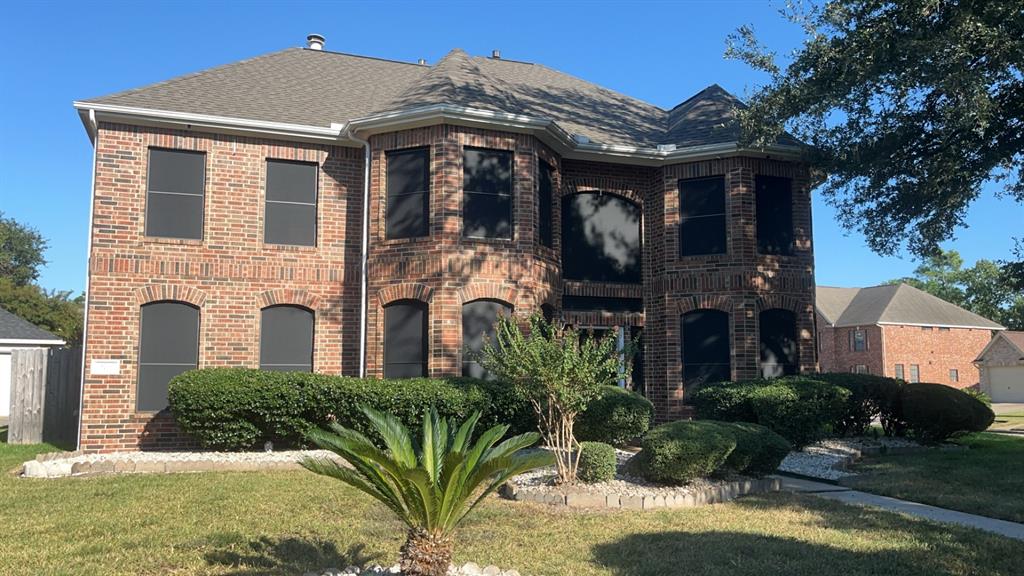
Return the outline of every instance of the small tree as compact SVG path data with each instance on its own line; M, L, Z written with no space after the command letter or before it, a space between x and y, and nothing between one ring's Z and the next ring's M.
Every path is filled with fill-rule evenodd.
M575 483L579 461L579 444L574 435L575 419L599 393L602 386L616 383L620 376L620 359L615 349L616 335L612 333L602 338L582 338L578 330L548 323L538 313L529 318L528 331L524 329L511 317L499 317L494 339L487 339L478 357L483 367L496 377L513 385L521 395L529 401L537 416L539 430L546 444L554 451L559 480L563 483Z

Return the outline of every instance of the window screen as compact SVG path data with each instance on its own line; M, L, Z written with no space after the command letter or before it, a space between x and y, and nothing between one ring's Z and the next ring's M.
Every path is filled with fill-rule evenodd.
M637 204L615 195L596 193L581 193L562 198L562 229L561 238L563 273L566 279L606 282L640 283L642 251L641 240L641 209Z
M919 365L915 364L910 364L910 383L916 383L920 381L920 372Z
M462 313L463 361L462 370L463 376L478 378L485 378L489 375L480 364L472 359L470 352L480 352L483 348L485 338L493 339L495 334L495 323L500 315L511 315L512 307L506 303L494 300L477 300L463 304Z
M147 236L189 239L203 239L205 166L205 154L197 152L159 149L149 149L149 159L145 232Z
M427 326L428 316L426 303L410 300L402 300L388 305L384 310L385 329L384 336L384 378L427 377Z
M679 180L680 208L679 251L680 256L690 256L726 253L726 233L725 188L724 177L717 177Z
M430 154L427 148L387 152L387 171L386 239L421 237L429 235Z
M314 332L314 312L298 306L281 305L264 308L261 312L260 345L260 369L272 371L289 371L312 372L312 367Z
M863 351L867 349L867 341L866 332L862 330L854 330L849 333L850 345L850 349L854 351Z
M265 217L265 243L291 245L314 246L316 242L317 195L317 165L313 164L278 160L267 160L267 173Z
M142 305L140 315L139 364L136 404L139 411L160 411L168 406L167 394L169 381L175 376L198 367L199 309L186 303L170 301L163 301Z
M551 166L544 161L540 161L538 192L538 237L541 245L549 247L553 247L553 217L552 213L553 191L553 170Z
M793 181L788 178L779 178L775 176L757 176L754 186L757 204L755 216L757 220L757 251L762 254L793 254Z
M709 382L716 382L729 380L731 376L729 325L728 313L716 310L695 310L682 315L680 322L681 344L681 354L683 365L683 380L685 386L694 386Z
M770 309L762 311L759 315L761 376L765 378L771 378L797 374L799 365L795 314L789 310L779 309Z
M465 237L480 238L512 239L512 153L506 151L475 149L465 148L463 158L464 171L463 222L463 233Z

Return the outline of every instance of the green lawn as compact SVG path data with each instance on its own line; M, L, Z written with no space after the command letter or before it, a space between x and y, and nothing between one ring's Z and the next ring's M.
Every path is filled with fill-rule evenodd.
M957 442L970 448L962 451L930 450L922 453L898 455L885 455L866 457L855 469L860 475L846 478L843 484L865 491L966 512L1024 523L1024 437L986 433L980 433L962 437Z
M0 474L0 509L7 522L0 543L0 574L302 574L305 570L373 561L386 563L395 558L404 532L381 506L337 482L305 472L213 473L30 480ZM487 502L459 533L458 562L494 563L530 575L652 575L675 574L755 576L840 574L863 575L1019 574L1024 556L1019 542L975 531L924 522L887 513L855 508L808 497L780 494L690 510L573 514L562 510L497 500ZM0 468L9 471L34 451L0 444Z

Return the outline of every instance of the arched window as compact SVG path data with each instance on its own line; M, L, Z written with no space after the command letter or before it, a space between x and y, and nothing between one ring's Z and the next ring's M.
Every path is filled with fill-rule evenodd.
M390 304L384 308L384 378L395 378L426 377L428 373L427 363L428 355L428 308L425 302L414 300L400 300Z
M462 372L463 376L478 378L485 378L488 374L478 362L472 359L471 354L482 350L486 338L494 339L495 333L495 325L500 315L511 315L513 309L511 305L502 301L481 299L465 303L462 307L462 331L463 353Z
M564 277L568 279L607 282L641 283L641 208L637 204L618 196L596 192L575 194L562 199L562 260Z
M728 314L718 310L700 309L683 314L680 319L681 347L684 386L698 385L709 382L716 382L729 380L731 376L731 351Z
M792 311L781 309L768 309L759 313L760 364L762 377L769 378L797 374L799 365L795 315Z
M314 320L314 312L303 307L291 305L278 305L262 309L261 314L260 345L260 369L272 371L291 371L312 372L313 364Z
M139 364L136 397L137 411L160 411L168 406L168 384L174 376L198 367L198 353L200 312L197 307L183 302L173 301L161 301L143 305L140 310Z

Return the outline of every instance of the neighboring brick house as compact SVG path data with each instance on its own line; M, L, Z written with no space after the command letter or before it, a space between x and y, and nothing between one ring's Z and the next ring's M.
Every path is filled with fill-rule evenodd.
M981 390L990 396L993 402L1024 403L1024 331L1004 331L998 333L982 351L975 362L981 373Z
M979 373L974 361L992 338L994 331L1004 329L1000 325L904 283L864 288L817 287L817 323L820 369L829 372L861 372L899 378L912 382L941 383L960 388L979 384Z
M432 66L327 52L320 37L311 36L309 48L285 50L125 92L75 103L95 149L81 449L96 450L173 447L185 443L166 410L166 384L173 375L195 366L244 366L370 376L443 376L480 373L462 351L478 345L497 314L507 310L522 319L537 311L581 327L604 329L619 326L643 337L642 386L662 421L685 415L684 390L700 381L815 370L810 181L799 144L788 137L761 150L738 148L735 109L743 104L714 84L668 111L539 65L453 51Z

